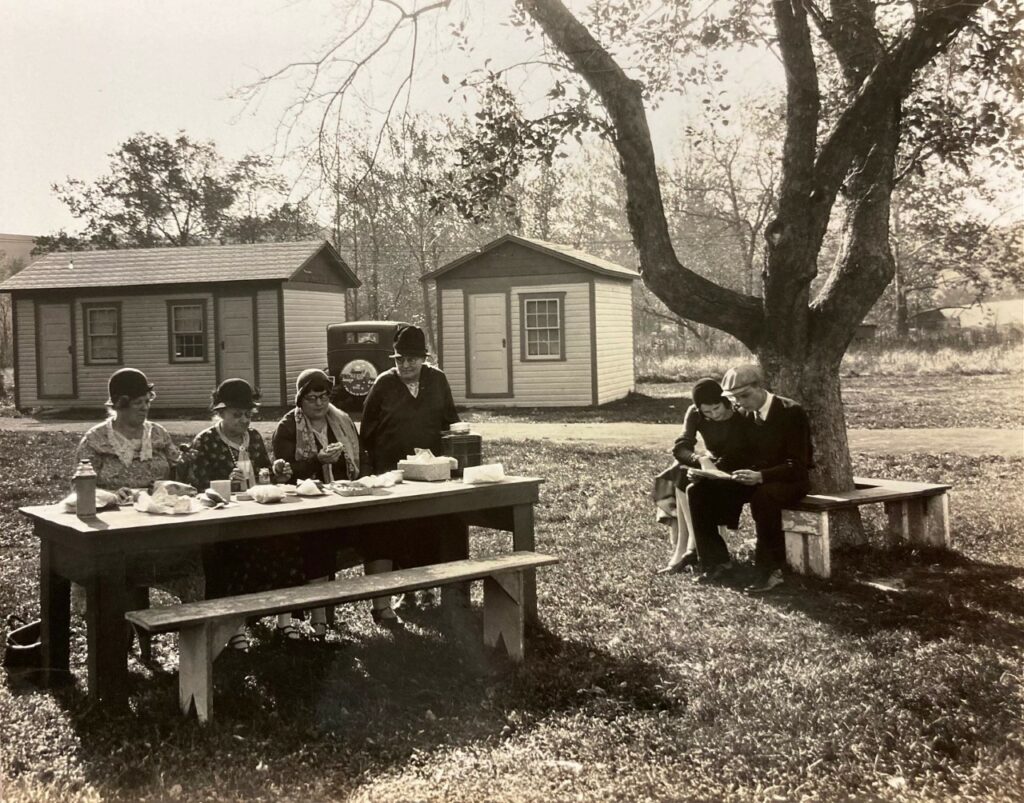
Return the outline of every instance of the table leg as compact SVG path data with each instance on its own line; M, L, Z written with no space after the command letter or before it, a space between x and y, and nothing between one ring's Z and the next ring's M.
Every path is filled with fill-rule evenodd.
M48 685L68 677L70 645L70 581L58 575L54 569L53 546L49 540L43 539L40 543L40 600L41 622L42 664L44 681Z
M87 582L87 602L88 682L90 696L112 704L126 704L128 675L127 664L128 633L124 615L128 607L129 594L123 555L108 555L100 557L94 577Z
M513 550L518 551L535 551L534 509L532 503L513 506L512 510L513 516ZM536 569L528 569L523 571L523 591L522 604L527 624L534 625L538 624L536 581Z

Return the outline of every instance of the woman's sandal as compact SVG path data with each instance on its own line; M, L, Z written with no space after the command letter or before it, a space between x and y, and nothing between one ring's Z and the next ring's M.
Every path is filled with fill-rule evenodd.
M277 637L290 641L297 641L301 640L301 633L297 626L294 623L290 622L285 625L277 625L276 630Z
M233 650L240 652L248 652L250 648L250 643L246 634L242 633L236 633L230 637L227 646Z
M677 563L671 563L657 570L655 574L667 574L682 573L686 568L697 564L699 560L696 552L686 552Z

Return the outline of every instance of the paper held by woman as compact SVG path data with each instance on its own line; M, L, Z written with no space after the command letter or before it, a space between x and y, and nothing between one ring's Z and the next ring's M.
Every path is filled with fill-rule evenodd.
M688 470L693 476L702 478L734 481L732 475L717 468L711 458L707 456L702 456L699 458L700 468L692 468Z

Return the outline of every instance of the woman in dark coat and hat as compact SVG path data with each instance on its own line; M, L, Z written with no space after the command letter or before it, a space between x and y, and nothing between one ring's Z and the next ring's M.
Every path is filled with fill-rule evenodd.
M658 521L669 525L673 532L674 551L668 563L657 571L661 574L680 572L698 562L692 522L685 492L690 482L686 471L711 466L727 473L746 466L749 458L745 437L745 418L737 415L716 379L704 378L694 384L691 394L693 403L686 411L682 433L675 441L672 451L677 463L656 478L653 499L658 510ZM737 527L742 504L720 512L719 524L733 529ZM682 514L686 529L685 535L679 529L678 514ZM703 442L703 448L698 448L698 435Z
M392 357L396 365L378 376L365 401L360 432L361 445L372 474L394 470L399 462L418 448L429 449L438 456L442 450L442 433L459 420L449 383L441 370L426 364L427 349L423 330L414 326L404 326L396 333ZM467 528L455 517L439 516L427 519L402 523L406 537L399 539L397 562L404 567L412 567L467 557Z

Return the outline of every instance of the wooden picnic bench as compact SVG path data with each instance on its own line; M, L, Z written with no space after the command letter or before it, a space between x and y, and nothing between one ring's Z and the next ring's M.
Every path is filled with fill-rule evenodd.
M213 712L212 663L226 645L230 637L248 618L267 616L289 611L342 604L440 586L465 583L480 579L484 580L483 634L485 645L502 648L514 662L524 658L525 594L524 573L542 566L558 563L558 558L529 551L518 551L491 558L462 560L428 566L230 597L126 612L124 617L137 628L148 633L179 632L179 703L186 717L194 706L199 722L208 722Z
M948 491L951 486L947 485L864 478L854 478L855 490L825 494L810 494L782 513L783 529L785 533L787 562L794 572L828 578L831 574L830 547L831 516L836 512L874 503L884 504L888 519L887 535L891 543L909 543L949 548L951 544Z

